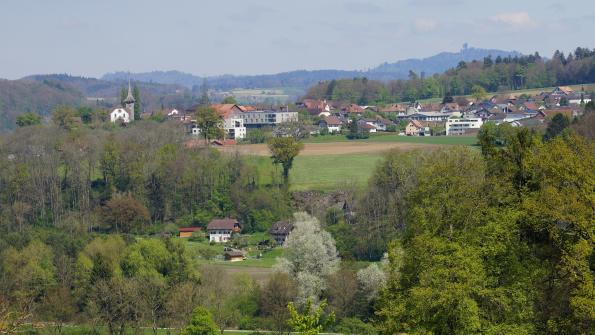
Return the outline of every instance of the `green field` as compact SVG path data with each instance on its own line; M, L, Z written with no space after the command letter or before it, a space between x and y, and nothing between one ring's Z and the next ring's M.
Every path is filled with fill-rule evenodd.
M294 162L294 166L290 173L291 190L325 190L334 189L341 186L364 186L372 174L383 155L379 154L328 155L326 156L298 156Z
M437 144L452 145L475 145L478 139L474 136L429 136L425 137L415 136L403 136L393 133L384 133L380 134L372 134L368 139L356 140L350 140L344 135L331 135L311 137L303 141L306 143L321 143L344 142L365 142L376 143L380 142L411 143Z
M316 190L321 191L327 191L335 189L342 186L356 186L360 187L366 185L369 178L372 174L377 164L382 158L382 154L379 153L375 154L328 155L324 156L297 156L294 162L292 170L290 172L290 186L292 191ZM273 178L270 174L280 174L280 170L272 165L270 158L258 156L250 156L249 160L257 166L260 182L267 184L271 183Z
M291 191L317 190L322 191L328 191L343 186L351 186L362 187L366 185L376 166L384 154L376 151L375 153L349 154L310 155L300 155L295 158L290 174ZM476 145L477 139L473 136L444 136L428 137L400 136L396 134L378 134L362 140L349 140L343 135L334 135L311 137L303 142L308 143L330 143L337 142L370 143L413 143L447 145ZM249 161L255 166L259 174L259 183L268 184L273 183L273 175L280 176L280 169L272 165L270 158L261 156L248 156ZM280 182L279 176L276 182Z

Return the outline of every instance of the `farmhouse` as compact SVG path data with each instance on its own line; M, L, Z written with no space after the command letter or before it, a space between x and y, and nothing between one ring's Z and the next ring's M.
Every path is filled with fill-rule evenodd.
M283 245L285 242L288 236L294 228L292 223L287 221L278 221L270 228L269 233L275 240L278 245Z
M236 219L228 218L222 219L214 219L210 221L207 227L207 231L209 235L209 241L218 243L225 242L229 241L233 233L238 233L242 229L239 223Z
M195 232L199 232L203 229L200 227L182 227L184 228L179 228L179 237L182 238L187 238L192 237L192 236Z
M342 120L335 116L327 116L327 117L321 120L318 126L322 129L326 127L328 129L329 133L340 133L343 124Z
M316 116L330 116L332 107L328 104L326 100L304 99L302 102L297 104L297 106L307 109L310 114Z
M409 122L410 123L406 126L405 133L408 136L423 136L430 135L430 128L426 125L420 121L416 120L413 120Z

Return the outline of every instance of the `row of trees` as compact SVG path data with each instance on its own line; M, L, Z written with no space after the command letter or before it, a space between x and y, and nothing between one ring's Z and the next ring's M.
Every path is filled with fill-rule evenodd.
M365 78L355 78L351 80L333 80L321 83L311 88L304 97L356 103L361 105L378 104L384 104L396 102L459 95L469 95L473 93L474 87L479 86L491 92L529 88L534 88L595 82L595 55L589 48L577 48L575 54L571 53L567 56L557 50L551 59L545 60L537 54L528 56L491 59L491 56L482 61L462 62L456 67L440 75L424 78L413 72L409 73L409 79L384 82L369 80Z

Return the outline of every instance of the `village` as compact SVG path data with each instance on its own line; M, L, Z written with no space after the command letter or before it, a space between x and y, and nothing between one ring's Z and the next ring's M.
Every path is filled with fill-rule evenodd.
M496 94L489 97L475 100L464 97L447 97L440 103L409 102L397 103L381 106L363 106L353 103L315 99L304 99L291 106L247 106L231 103L209 104L221 118L221 126L224 131L224 138L212 140L213 145L232 145L243 142L252 129L265 129L271 131L274 136L289 136L280 125L289 124L298 124L303 127L307 136L320 136L346 134L354 131L366 135L387 132L407 136L447 136L476 135L483 124L491 121L496 124L508 123L514 127L546 128L547 121L557 114L562 114L570 119L581 115L585 104L591 101L591 94L584 91L584 87L578 92L567 86L561 86L548 91L533 95L523 94ZM171 108L165 111L165 118L183 123L188 134L198 136L201 132L196 123L196 111L199 105L188 108ZM114 109L110 114L110 121L124 123L133 122L134 99L129 88L129 93L122 106ZM141 113L141 118L150 118L154 113Z

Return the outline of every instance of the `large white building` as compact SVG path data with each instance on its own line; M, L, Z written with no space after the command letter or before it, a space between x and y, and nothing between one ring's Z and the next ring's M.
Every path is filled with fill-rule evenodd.
M259 128L265 126L275 126L283 123L294 122L298 121L298 115L297 111L290 111L286 109L278 110L252 110L243 112L241 115L244 125L248 128Z
M483 122L481 118L449 118L446 123L446 135L462 135L466 133L468 129L478 129L482 126Z

